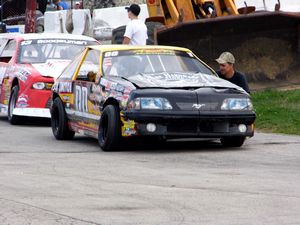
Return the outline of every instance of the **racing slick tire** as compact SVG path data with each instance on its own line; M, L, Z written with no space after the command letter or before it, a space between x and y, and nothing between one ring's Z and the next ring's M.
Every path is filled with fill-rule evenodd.
M12 89L11 94L9 99L8 110L8 120L12 125L16 125L21 123L22 122L22 118L21 116L13 115L13 111L15 107L17 99L18 99L19 86L17 85L15 85Z
M225 137L221 138L221 144L225 147L241 147L243 145L246 138L247 137L241 136L237 136L239 137Z
M70 130L68 126L68 121L64 107L62 102L59 98L55 98L55 99L52 106L51 113L51 125L53 134L57 140L69 140L74 138L75 132Z
M98 135L98 141L100 146L103 151L109 151L116 150L120 149L121 135L121 125L119 108L115 105L107 105L103 111L100 121Z

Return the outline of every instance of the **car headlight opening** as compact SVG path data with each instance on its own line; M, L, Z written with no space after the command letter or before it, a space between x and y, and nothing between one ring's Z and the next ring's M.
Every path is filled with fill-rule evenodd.
M139 97L134 99L128 103L128 108L139 110L141 109L148 110L169 110L173 109L173 108L170 103L166 98L154 97Z
M248 98L228 98L224 100L221 106L221 110L253 110L253 105L250 99Z
M53 83L37 82L33 84L32 87L33 89L42 90L51 90L51 89L53 85Z

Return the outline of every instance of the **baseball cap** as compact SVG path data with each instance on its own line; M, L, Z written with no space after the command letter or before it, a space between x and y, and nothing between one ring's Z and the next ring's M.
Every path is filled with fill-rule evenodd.
M219 64L223 64L228 63L234 64L235 63L235 59L233 55L234 54L232 54L229 52L223 52L216 60Z
M80 3L81 2L77 1L76 0L75 5L80 5Z
M126 10L131 12L135 15L138 16L140 12L140 10L141 10L139 5L135 4L131 4L129 7L125 7Z

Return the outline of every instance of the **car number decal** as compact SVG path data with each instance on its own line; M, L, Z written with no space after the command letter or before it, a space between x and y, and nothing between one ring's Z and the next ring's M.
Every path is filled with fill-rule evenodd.
M75 105L76 111L83 112L88 112L88 106L87 102L88 98L88 92L87 87L83 87L76 85L75 88Z

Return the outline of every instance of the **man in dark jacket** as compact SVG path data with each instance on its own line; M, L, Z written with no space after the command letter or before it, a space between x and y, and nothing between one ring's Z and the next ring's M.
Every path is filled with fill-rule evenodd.
M217 61L219 65L219 69L221 69L216 73L220 76L219 77L239 86L245 90L246 92L250 93L250 92L247 80L244 74L241 73L237 71L235 71L234 67L235 59L233 55L229 52L223 52L216 61Z

